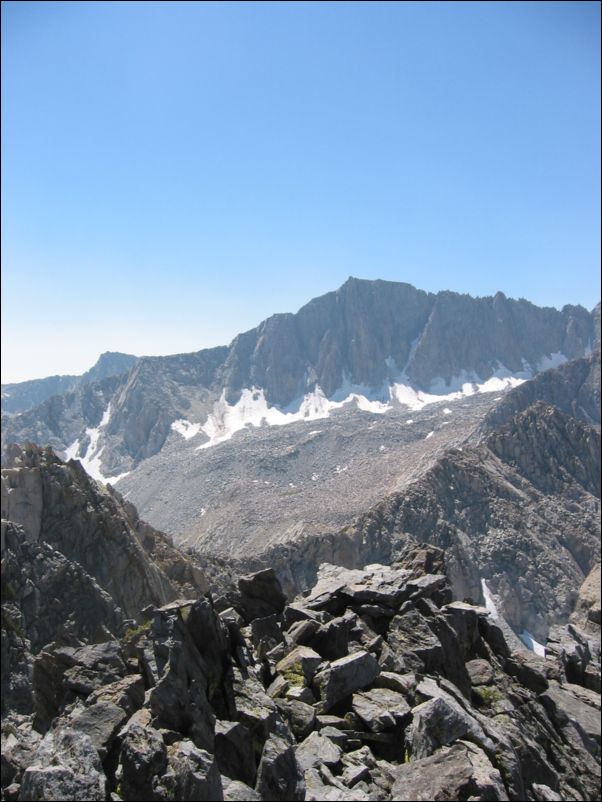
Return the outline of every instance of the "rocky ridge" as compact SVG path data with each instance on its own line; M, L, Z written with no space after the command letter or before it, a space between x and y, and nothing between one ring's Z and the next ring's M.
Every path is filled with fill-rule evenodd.
M40 592L18 575L26 573L22 559L31 565L34 573L43 568L46 558L56 562L62 572L78 574L88 587L91 583L109 597L121 612L122 619L139 619L145 605L165 603L177 597L208 589L203 572L174 547L170 539L139 519L136 510L109 487L93 482L77 461L62 462L50 448L42 449L32 444L11 449L7 467L2 469L1 486L2 518L8 528L3 527L3 549L6 537L18 539L23 554L15 564L13 579L27 596L31 594L31 620L43 621ZM59 600L56 604L65 620L86 610L65 607ZM77 627L73 636L79 637Z
M468 602L453 602L441 550L420 546L391 566L371 565L357 571L324 564L313 591L289 604L272 569L241 577L229 596L202 595L145 610L146 623L116 639L70 645L49 644L33 658L31 713L10 711L3 721L2 794L5 799L413 800L418 799L539 800L599 798L600 760L600 696L591 686L600 676L600 639L573 626L563 631L564 642L548 660L511 649L489 612ZM580 647L580 661L588 673L567 675L569 643ZM3 623L2 643L20 638Z
M93 367L81 375L60 375L14 383L1 384L1 394L2 412L14 414L24 412L41 404L52 396L63 394L80 386L127 373L139 358L134 356L117 352L104 352L99 358Z

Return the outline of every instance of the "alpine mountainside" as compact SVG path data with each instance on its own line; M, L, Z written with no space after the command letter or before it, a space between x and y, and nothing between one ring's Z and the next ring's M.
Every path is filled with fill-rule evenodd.
M58 375L16 383L1 384L1 394L2 412L11 413L24 412L40 404L52 396L62 394L79 386L125 373L136 363L137 357L117 352L104 352L99 358L93 367L81 375Z
M374 455L364 483L374 483L376 459L387 459L395 430L402 433L389 470L403 475L401 486L338 531L291 537L233 561L180 552L170 539L144 522L119 492L92 479L77 460L62 461L50 448L9 446L2 475L2 794L5 799L445 800L598 800L600 777L600 433L595 410L600 353L598 348L589 356L548 371L500 395L475 393L405 411L343 410L319 423L330 439L319 441L320 452L350 440ZM257 457L273 478L321 437L300 421L284 427L264 427L240 439ZM218 465L234 444L228 441L204 452ZM405 452L418 462L409 473L397 459ZM295 447L272 437L278 432L298 438ZM231 521L244 541L245 515ZM88 385L102 410L101 384ZM337 476L343 483L352 471L341 465Z
M231 345L182 355L141 358L116 387L103 412L85 405L83 395L72 395L60 407L37 406L27 417L19 416L3 421L3 444L28 439L49 444L60 451L95 463L98 478L121 476L161 450L174 432L209 448L249 425L258 425L264 420L278 424L323 417L345 401L373 411L378 403L391 407L427 395L460 392L496 377L500 381L521 380L559 362L584 355L596 341L596 315L581 307L539 308L526 301L509 299L499 292L495 297L475 298L450 292L427 293L403 283L349 279L340 289L313 300L295 314L276 314L254 329L236 337Z

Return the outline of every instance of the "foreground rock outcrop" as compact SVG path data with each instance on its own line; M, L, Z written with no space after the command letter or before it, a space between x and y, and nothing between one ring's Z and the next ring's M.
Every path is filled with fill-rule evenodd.
M582 676L573 673L560 650L544 660L525 650L513 651L487 609L453 600L447 576L424 571L444 565L442 552L422 546L391 566L373 564L358 571L323 564L312 592L288 603L272 570L244 577L228 595L202 594L145 609L144 623L97 644L91 637L69 646L51 642L31 658L31 711L8 707L3 720L2 794L4 799L305 800L376 800L431 799L534 800L599 798L600 760L600 696L583 677L599 675L599 639L595 663L595 637L570 624L572 634L590 644ZM5 625L3 615L3 671L5 638L15 655L25 636ZM24 530L12 527L7 542L7 555L26 539Z

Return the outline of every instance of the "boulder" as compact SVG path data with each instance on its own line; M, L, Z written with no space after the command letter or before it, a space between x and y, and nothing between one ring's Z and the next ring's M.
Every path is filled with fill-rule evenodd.
M349 648L350 632L357 616L345 614L347 615L335 618L318 628L310 641L311 647L324 658L330 660L335 660L347 655Z
M579 686L567 685L563 686L553 683L539 698L557 726L562 730L571 725L576 728L587 751L599 760L600 756L601 736L600 704L600 696Z
M336 745L328 738L317 732L313 732L298 745L296 749L296 755L297 761L304 772L311 768L315 768L322 764L329 766L335 766L340 762L342 751L340 747Z
M34 762L24 771L20 792L20 800L106 800L106 780L98 752L90 738L83 733L65 728L60 730L48 732L39 745Z
M481 659L474 659L466 663L466 666L472 686L491 685L494 680L494 674L492 666L487 660Z
M176 799L182 802L207 802L216 800L219 802L224 799L221 779L217 763L213 755L202 749L197 748L191 740L185 740L168 747L168 769L162 780L162 785L168 799Z
M361 650L332 662L327 668L316 675L314 682L316 688L321 698L321 712L325 712L355 691L363 689L372 683L380 673L380 668L374 656L368 652Z
M76 709L66 720L67 726L77 732L88 736L102 759L106 756L118 732L129 716L124 709L110 701L102 701L81 709Z
M276 664L276 670L292 685L300 686L310 683L317 669L323 661L321 656L312 649L306 646L297 646Z
M129 717L143 705L145 693L143 676L139 674L131 674L122 679L104 686L93 692L90 695L86 700L86 704L90 705L102 702L110 702L122 708Z
M441 670L444 662L444 655L442 645L437 637L430 628L426 620L411 603L406 603L398 615L393 618L390 624L388 636L388 645L395 653L400 655L409 667L433 673Z
M287 633L287 638L292 644L301 645L308 645L312 639L321 628L320 623L314 619L307 619L294 622Z
M403 764L396 772L396 777L392 790L392 798L401 802L416 800L462 800L471 799L494 800L509 800L499 772L491 763L485 753L474 744L460 741L452 746L439 749L433 755Z
M240 781L231 780L227 777L222 777L223 793L224 802L261 802L262 798L253 788Z
M238 587L241 597L240 601L241 611L245 622L250 623L253 619L269 616L275 613L282 613L286 604L286 599L279 581L273 569L269 568L253 574L241 577L238 582Z
M296 759L293 746L282 738L272 735L266 740L258 769L255 789L266 802L285 799L293 802L305 799L305 785L302 773Z
M301 701L291 699L283 700L276 700L276 705L283 716L287 721L293 733L298 740L305 738L316 727L316 711L314 707Z
M155 790L157 779L162 777L167 765L167 752L163 739L158 731L147 725L134 724L128 727L122 738L119 760L120 767L119 774L121 778L121 794L123 799L138 799L151 800L156 799Z
M361 692L353 695L352 708L356 714L372 732L380 732L405 722L411 717L411 709L403 695L395 691L384 688L375 688L368 691Z
M266 693L262 685L257 678L250 673L244 675L239 670L234 669L234 685L236 709L236 717L246 728L250 734L250 741L253 746L257 761L261 756L266 739L272 734L276 734L285 739L293 739L290 731L284 722L274 702Z
M415 674L411 672L401 674L385 671L381 671L375 682L375 687L386 688L395 691L409 698L413 693L417 684L417 679Z
M250 786L254 786L256 777L256 770L255 757L250 733L241 723L229 721L217 721L215 727L215 756L221 774L233 780L238 780Z
M442 746L450 745L455 741L461 739L467 739L475 742L489 751L493 750L493 743L486 735L481 725L460 706L456 701L446 694L445 696L438 696L413 708L412 713L413 717L412 722L406 733L406 741L413 759L420 759L429 756Z
M251 639L258 657L261 659L271 650L284 641L281 625L281 616L277 614L255 619L251 623Z

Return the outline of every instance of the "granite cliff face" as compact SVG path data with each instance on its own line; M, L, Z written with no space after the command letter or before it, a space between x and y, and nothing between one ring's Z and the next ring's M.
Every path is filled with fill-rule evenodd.
M115 383L110 400L110 415L100 434L102 476L123 475L162 449L172 431L172 425L181 421L202 440L201 426L219 426L245 391L261 390L264 403L280 412L299 408L304 396L311 395L311 404L323 405L322 397L341 399L353 392L389 402L391 382L398 381L416 391L449 392L467 382L484 382L496 374L528 376L560 360L583 356L596 341L595 315L581 307L539 308L524 300L514 301L499 293L495 297L479 298L448 292L429 294L402 283L349 279L340 289L313 300L295 314L277 314L237 338L229 346L176 356L144 358L135 363L126 380ZM77 444L77 456L84 457L87 448L86 431L97 425L88 416L80 396L3 421L3 444L27 439L50 444L64 452Z
M21 413L39 405L52 396L62 394L86 384L127 373L137 360L137 357L117 352L104 352L93 367L81 375L60 375L16 383L1 385L1 391L2 413Z

